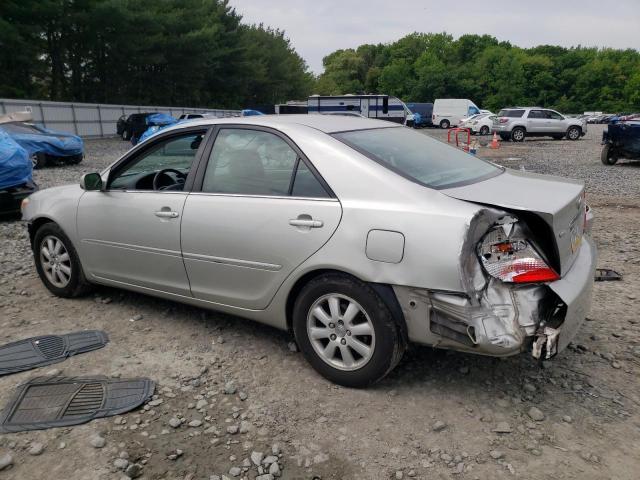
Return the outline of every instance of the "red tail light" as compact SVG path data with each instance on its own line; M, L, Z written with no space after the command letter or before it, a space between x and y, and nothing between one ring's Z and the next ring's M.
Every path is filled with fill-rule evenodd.
M478 253L485 271L490 275L504 282L521 283L550 282L561 278L545 261L530 242L523 236L520 227L515 219L509 217L509 220L496 226L486 234L478 247Z
M503 124L508 122L508 118L506 117L500 117L499 119L499 123Z

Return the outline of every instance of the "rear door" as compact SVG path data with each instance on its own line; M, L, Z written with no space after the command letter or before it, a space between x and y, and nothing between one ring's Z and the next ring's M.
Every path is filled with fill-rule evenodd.
M250 309L265 309L282 283L291 272L326 243L337 228L342 212L340 204L329 188L302 153L289 139L276 131L259 127L237 126L225 126L218 129L214 143L201 162L196 180L196 191L187 196L182 221L182 253L194 297L216 303Z
M545 133L548 129L548 121L547 116L544 110L538 109L533 109L529 111L527 118L527 131L531 133Z

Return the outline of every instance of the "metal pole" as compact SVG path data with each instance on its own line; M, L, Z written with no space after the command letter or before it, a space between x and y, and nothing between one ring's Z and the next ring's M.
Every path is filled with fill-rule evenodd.
M75 134L78 135L79 132L77 123L76 116L75 107L73 103L71 103L71 108L72 116L74 127Z
M42 119L42 123L45 128L47 128L46 123L44 112L42 104L42 102L41 102L38 104L40 109Z
M100 129L100 136L103 137L104 137L104 132L102 120L100 104L97 105L98 118Z

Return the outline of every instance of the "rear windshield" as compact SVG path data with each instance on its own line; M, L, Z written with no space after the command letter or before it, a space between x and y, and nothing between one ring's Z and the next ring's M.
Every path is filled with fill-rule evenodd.
M356 150L393 171L420 184L436 189L447 188L475 182L501 174L502 169L478 158L414 130L402 127L390 127L334 133L333 136Z
M522 117L525 111L526 110L520 109L516 110L502 110L498 113L498 117L505 117L518 118Z

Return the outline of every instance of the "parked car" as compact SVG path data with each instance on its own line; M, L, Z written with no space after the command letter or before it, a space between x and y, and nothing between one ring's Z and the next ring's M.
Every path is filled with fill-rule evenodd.
M589 309L596 256L590 230L592 219L585 203L584 186L577 182L502 168L405 127L371 119L324 115L280 115L194 121L171 126L132 150L100 173L86 173L78 184L33 193L23 209L38 272L45 286L56 296L73 297L85 292L90 284L111 285L244 317L292 332L301 351L316 370L335 383L360 388L384 377L400 360L408 342L495 356L511 356L530 349L535 358L549 358L569 345Z
M24 122L10 122L0 124L0 128L9 134L13 140L26 150L31 160L34 169L57 163L74 164L79 164L83 160L84 146L83 140L79 136L64 132L60 132L47 129L38 125Z
M117 134L125 141L130 141L132 137L135 138L139 138L148 128L147 118L158 112L146 112L142 113L136 113L128 115L129 116L124 115L119 118L116 127Z
M606 165L615 165L620 158L636 160L640 160L640 122L632 120L620 122L615 124L610 124L604 132L603 130L601 158L602 163Z
M154 113L146 117L146 121L147 129L140 135L133 135L131 138L132 145L136 145L138 142L142 141L151 136L161 129L165 128L178 122L173 116L165 113Z
M569 118L553 110L536 107L509 107L501 110L493 120L493 131L498 133L503 140L512 140L516 142L521 142L528 136L535 137L548 136L558 140L566 137L571 140L577 140L587 133L587 122L583 119Z
M5 215L19 212L22 200L38 189L32 178L32 166L27 151L14 141L9 134L0 128L0 214Z
M479 114L471 117L461 124L460 126L464 128L469 128L472 134L489 135L492 131L493 125L493 121L496 115L490 114Z
M433 103L407 103L406 105L411 113L407 117L405 123L407 126L415 128L432 127L433 125L432 119L433 109Z
M434 103L432 117L432 123L446 129L452 126L457 126L463 118L468 118L469 116L481 113L479 108L471 100L465 99L436 99Z

